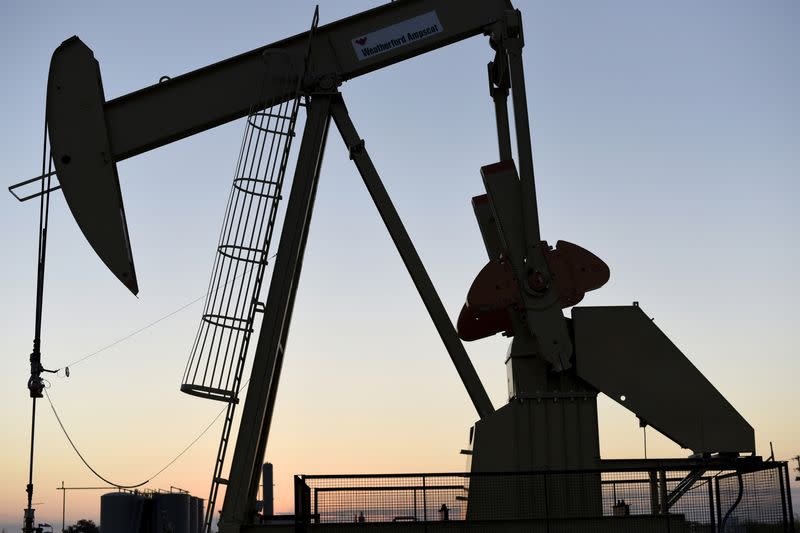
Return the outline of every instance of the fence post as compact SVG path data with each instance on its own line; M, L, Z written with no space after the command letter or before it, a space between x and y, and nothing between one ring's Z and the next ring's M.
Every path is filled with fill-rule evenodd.
M544 472L544 482L545 512L545 516L546 532L549 533L550 529L549 503L549 492L548 488L549 482L549 472Z
M714 503L714 494L712 484L712 478L707 478L708 489L709 507L709 513L711 530L712 532L717 531L716 526L715 514Z
M651 510L651 515L658 515L659 500L658 496L657 473L654 469L649 472L649 486L650 490Z
M717 519L718 526L718 530L721 531L722 524L721 503L719 481L718 477L715 476L716 499Z
M423 474L422 479L423 501L423 520L426 524L427 522L427 499L426 482L426 478Z
M667 493L666 470L661 470L659 473L659 479L660 503L659 510L661 514L668 514L667 501Z
M781 507L783 519L784 527L784 531L788 533L790 531L789 526L789 522L787 518L787 494L786 486L784 483L783 469L783 465L780 465L777 472L778 476L781 495ZM791 497L791 495L789 492L788 496ZM792 519L793 522L793 516Z
M295 517L294 516L295 527L295 531L299 533L303 533L307 531L309 522L310 508L310 489L302 477L296 475L294 478Z
M319 511L318 498L319 500L319 491L318 487L315 487L314 490L314 516L313 514L314 523L318 523L320 522Z
M666 470L663 469L659 471L659 492L660 496L659 513L663 516L665 523L667 532L671 532L669 513L667 503L668 494L667 493L667 475Z

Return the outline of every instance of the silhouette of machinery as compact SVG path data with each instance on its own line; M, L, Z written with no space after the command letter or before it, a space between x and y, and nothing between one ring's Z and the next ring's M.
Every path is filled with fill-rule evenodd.
M134 295L138 285L115 163L238 118L247 117L246 139L233 187L209 296L181 389L188 393L229 403L229 410L215 469L206 522L209 529L219 484L227 485L219 526L221 533L234 533L253 521L260 469L265 451L329 126L333 121L396 246L480 418L469 433L472 472L590 469L600 467L596 398L601 391L699 458L754 453L754 430L638 306L576 307L587 291L598 289L609 280L609 270L601 258L566 240L550 245L540 236L522 55L524 41L520 14L508 0L400 0L320 27L315 19L309 31L106 102L99 67L91 50L75 36L67 40L53 53L47 92L47 119L56 172L65 197L78 225L100 258ZM480 169L485 190L471 203L487 253L487 264L478 272L454 328L349 116L340 87L348 80L480 34L487 37L495 55L488 67L489 86L496 115L498 160ZM509 403L495 410L461 343L499 333L511 338L507 358ZM266 299L259 298L285 172L289 170L289 153L299 109L305 107L305 123ZM224 478L222 468L255 316L264 313L229 475ZM563 488L566 498L582 498L581 513L600 505L599 481ZM248 155L271 154L258 167ZM514 128L512 132L507 100L510 93ZM214 360L222 345L235 347ZM468 513L480 518L481 509L472 507ZM562 310L572 307L570 319ZM245 216L250 205L255 215Z

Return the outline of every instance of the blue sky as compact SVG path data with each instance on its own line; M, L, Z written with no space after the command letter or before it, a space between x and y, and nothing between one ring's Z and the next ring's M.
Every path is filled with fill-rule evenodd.
M563 238L588 248L610 264L611 282L585 299L584 305L624 305L636 300L756 429L758 453L767 456L771 440L780 459L800 454L796 388L800 367L796 353L798 189L800 134L797 4L792 2L587 2L521 2L526 34L525 60L542 233L551 243ZM474 411L336 131L331 131L268 454L275 464L278 495L294 473L459 470ZM73 222L61 198L54 196L45 305L44 361L49 368L66 365L204 294L243 127L241 120L118 164L141 291L134 299L98 261ZM496 161L493 115L485 79L485 64L492 56L485 40L479 37L344 84L342 89L357 126L453 320L485 256L468 200L481 191L479 167ZM93 49L100 64L107 99L306 30L313 11L313 3L79 2L64 4L12 1L0 5L0 47L3 180L9 185L38 172L49 54L63 40L76 33ZM199 304L73 368L70 379L55 378L50 393L78 444L101 471L126 483L158 469L214 417L220 405L182 395L177 389L201 310ZM24 387L34 318L36 206L0 197L3 261L0 351L5 369L0 375L0 477L0 522L15 528L23 509L29 405ZM56 484L95 485L73 455L43 404L37 451L37 519L52 521L61 513ZM641 435L634 416L606 399L600 401L601 448L605 457L641 456ZM218 436L217 427L153 486L183 485L205 498ZM468 344L468 350L496 406L505 402L505 339L498 337ZM379 4L379 2L322 2L322 24ZM74 519L97 515L98 494L70 495ZM687 453L653 434L650 455L681 456Z

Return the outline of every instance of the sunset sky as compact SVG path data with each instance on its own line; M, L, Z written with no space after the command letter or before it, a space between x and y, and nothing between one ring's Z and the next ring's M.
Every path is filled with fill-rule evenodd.
M604 259L611 269L611 282L585 298L583 305L628 305L635 299L756 430L757 454L784 459L800 454L797 340L799 282L800 70L800 4L792 1L567 2L517 2L524 16L526 77L532 125L542 237L576 242ZM276 511L292 510L292 474L462 471L469 430L477 416L336 130L331 129L267 454L275 466ZM135 299L98 260L73 221L60 193L53 195L44 311L43 364L60 369L197 299L206 289L244 122L239 120L118 164L140 290ZM486 83L486 64L493 56L485 38L478 37L343 84L342 91L356 125L453 321L486 258L469 201L483 190L478 168L497 160L493 110ZM13 0L0 3L0 95L2 182L7 186L39 173L47 71L53 49L76 34L96 53L107 100L308 29L314 2L125 2L76 1L65 3ZM199 302L135 336L49 379L52 400L77 446L98 472L125 485L148 479L197 436L224 406L182 394L178 389L202 308ZM0 527L12 532L22 525L31 417L26 387L33 330L38 206L0 195L3 261L0 351ZM60 486L99 486L70 448L45 400L38 403L35 485L36 519L61 527ZM180 487L206 499L221 426L219 421L188 453L146 487ZM633 414L602 395L599 401L601 451L604 458L643 457L642 433ZM496 407L506 402L505 338L498 336L465 345ZM67 522L99 517L99 491L72 491L67 494ZM375 1L326 1L319 6L322 25L378 5ZM689 454L652 430L648 430L648 456L684 457Z

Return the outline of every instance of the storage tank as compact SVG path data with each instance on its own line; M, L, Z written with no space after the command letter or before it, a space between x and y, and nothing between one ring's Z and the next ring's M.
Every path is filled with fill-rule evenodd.
M198 521L198 533L204 533L204 521L205 517L204 510L205 512L204 505L204 499L198 497L198 507L197 511Z
M148 496L145 496L143 504L142 519L141 524L140 533L154 533L155 523L155 512L154 510L155 506L152 493Z
M191 524L190 517L190 495L185 493L159 493L154 495L154 526L153 533L194 533L190 528Z
M140 531L144 501L143 497L137 494L121 492L105 493L101 497L100 527L103 533L139 533Z
M190 498L190 533L199 533L200 522L198 522L198 512L199 498L192 496Z

